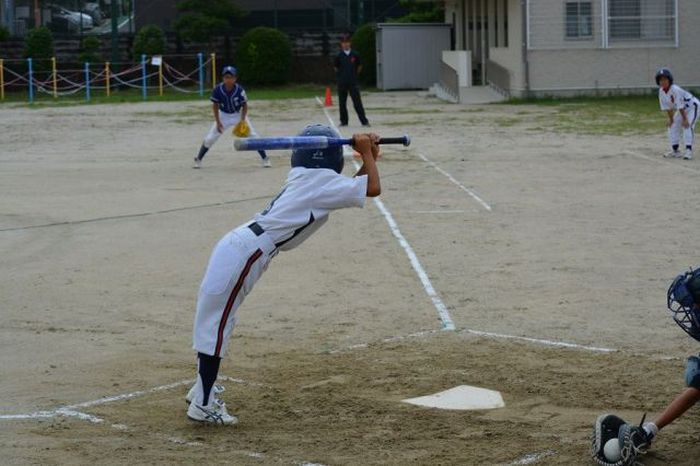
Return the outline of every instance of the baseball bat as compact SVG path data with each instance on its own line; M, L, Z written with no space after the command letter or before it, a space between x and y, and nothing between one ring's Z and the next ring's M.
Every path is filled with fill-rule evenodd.
M281 149L324 149L330 147L346 145L350 145L354 142L352 138L334 138L322 136L293 136L289 137L253 138L241 138L234 141L235 150L242 151L274 150ZM405 146L409 146L411 141L408 135L398 137L379 138L378 144L400 144Z

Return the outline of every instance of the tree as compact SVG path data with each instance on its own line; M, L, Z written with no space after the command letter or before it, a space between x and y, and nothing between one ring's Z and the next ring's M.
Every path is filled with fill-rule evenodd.
M103 61L99 51L101 45L100 41L97 37L89 36L84 38L81 45L81 52L79 56L80 63L85 62L95 63Z
M374 23L369 23L362 26L356 30L352 37L352 46L360 55L362 62L362 71L359 76L360 81L364 84L373 86L376 85L376 34L375 30L376 26Z
M134 39L132 51L135 59L140 60L141 55L153 56L154 55L162 55L166 49L166 42L165 35L162 29L154 25L149 25L141 28L137 33Z
M243 16L244 12L230 0L183 0L177 3L177 8L181 14L174 24L175 30L182 39L188 42L205 43L211 46L214 38L231 32L234 20Z
M51 31L46 27L41 27L30 30L26 37L24 53L26 57L33 59L34 69L37 71L45 71L49 69L49 59L54 56L53 37Z
M276 29L261 27L257 27L247 32L240 40L236 49L236 65L242 78L246 83L263 84L283 84L288 80L291 68L292 52L290 41L286 34Z
M417 0L400 0L400 5L410 12L404 16L394 19L395 22L412 23L443 23L445 20L444 6L442 2L429 2Z

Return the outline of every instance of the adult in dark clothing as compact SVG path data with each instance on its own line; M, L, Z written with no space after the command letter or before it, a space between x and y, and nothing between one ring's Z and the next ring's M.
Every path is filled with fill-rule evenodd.
M362 64L359 55L351 49L351 40L349 36L343 36L341 39L341 49L334 59L334 66L337 78L337 85L340 115L340 126L347 126L348 122L347 99L348 93L352 100L354 108L360 121L363 126L370 126L365 114L360 94L357 78L362 69Z

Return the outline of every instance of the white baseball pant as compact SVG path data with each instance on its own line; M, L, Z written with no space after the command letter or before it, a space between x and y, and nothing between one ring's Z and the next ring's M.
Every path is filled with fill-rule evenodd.
M198 352L218 357L223 357L227 349L230 337L236 322L236 314L237 310L278 251L272 239L264 232L259 237L245 224L226 234L217 244L212 253L199 291L193 330L193 348Z

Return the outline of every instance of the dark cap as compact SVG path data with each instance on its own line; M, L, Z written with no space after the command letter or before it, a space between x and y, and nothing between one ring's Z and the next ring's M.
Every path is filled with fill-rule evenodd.
M232 75L233 76L237 76L237 70L235 67L228 65L226 66L224 66L221 73L222 77L228 74Z
M352 41L352 37L351 34L347 33L346 33L342 35L340 39L340 42L350 42Z

